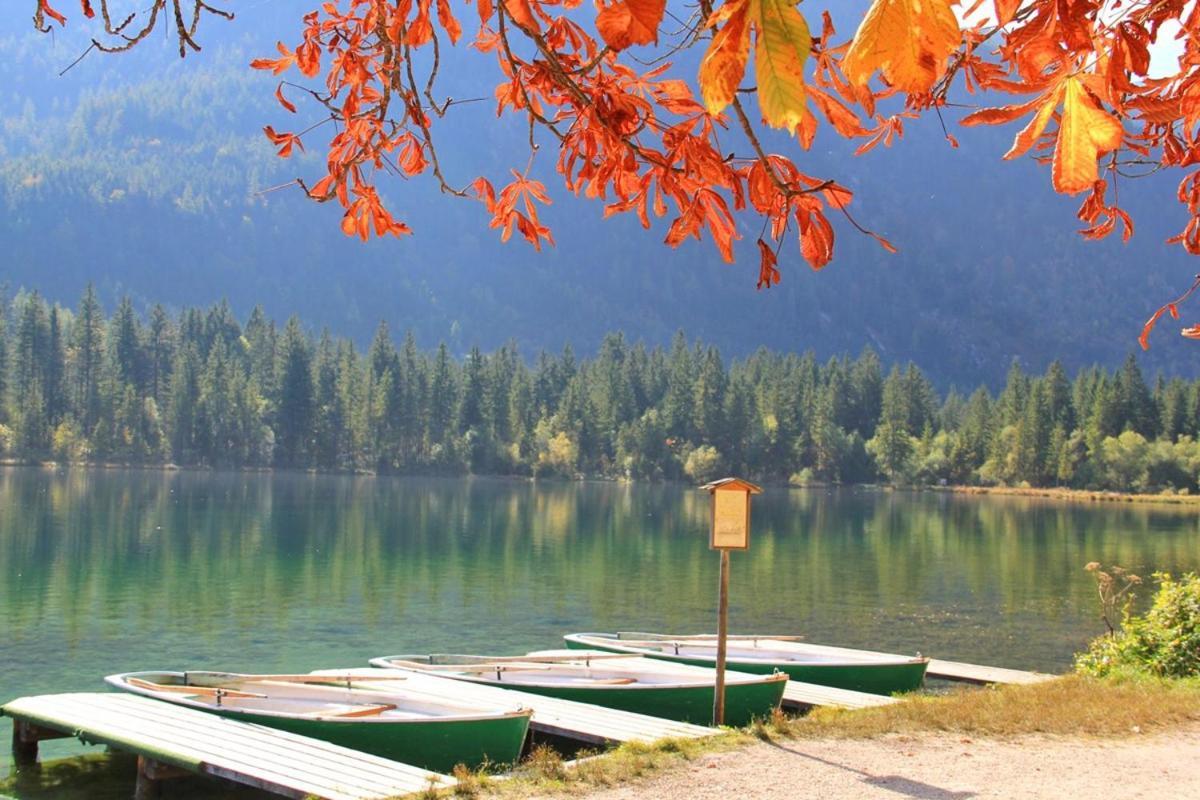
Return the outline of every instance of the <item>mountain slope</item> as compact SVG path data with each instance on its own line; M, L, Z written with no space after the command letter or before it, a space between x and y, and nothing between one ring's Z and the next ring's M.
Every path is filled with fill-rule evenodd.
M1152 309L1188 283L1196 267L1180 249L1162 243L1185 219L1173 199L1173 178L1158 177L1121 185L1121 195L1140 225L1133 242L1084 243L1074 232L1077 201L1052 195L1044 168L1000 161L1012 130L960 131L961 149L948 148L936 119L911 124L904 142L854 160L851 146L824 134L804 160L814 174L834 175L856 191L855 218L898 244L901 253L891 256L841 223L834 265L813 274L790 245L783 251L784 283L768 291L755 291L757 219L742 220L739 264L725 266L707 241L670 250L660 245L665 227L646 232L631 219L602 220L602 205L557 193L547 216L558 246L540 255L518 241L501 246L480 204L444 196L428 181L388 181L384 191L416 232L412 238L363 244L340 234L337 208L312 205L294 188L259 194L298 175L317 174L317 160L277 160L259 130L283 115L270 97L275 81L244 68L250 54L265 53L284 13L276 4L252 10L227 28L213 23L206 51L180 64L164 43L118 58L87 58L60 79L53 76L78 53L68 35L55 42L15 29L0 29L0 113L5 121L0 143L0 238L4 243L3 279L69 302L92 280L108 306L126 292L138 303L205 304L226 296L240 314L259 302L275 317L296 313L312 326L326 326L365 342L379 319L414 330L424 346L445 339L460 353L474 343L489 349L514 338L526 352L572 343L587 353L613 328L657 344L682 327L736 355L764 346L832 354L872 345L888 360L916 359L940 384L998 383L1015 356L1037 371L1057 357L1072 368L1098 362L1114 365L1135 347L1140 325ZM524 157L522 125L496 120L491 100L465 105L438 132L441 158L457 183L482 173L497 179ZM1142 366L1195 375L1195 352L1164 328ZM465 67L452 71L444 91L462 98L481 91Z

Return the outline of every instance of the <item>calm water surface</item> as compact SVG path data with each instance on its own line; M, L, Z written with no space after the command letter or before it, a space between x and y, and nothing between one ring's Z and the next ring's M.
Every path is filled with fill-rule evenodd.
M283 475L76 471L62 475L25 468L0 470L0 701L32 693L102 690L104 674L141 669L209 669L274 672L363 665L372 656L401 652L455 651L500 654L558 646L565 631L629 629L689 632L715 629L716 556L707 549L708 497L688 487ZM751 551L732 555L731 630L804 634L813 642L926 654L1020 668L1061 669L1099 628L1093 585L1081 566L1091 560L1119 563L1141 573L1200 569L1200 514L1171 507L1066 504L1040 500L878 492L770 489L755 500ZM7 774L9 728L3 723L0 776ZM50 757L75 752L68 743L43 746Z

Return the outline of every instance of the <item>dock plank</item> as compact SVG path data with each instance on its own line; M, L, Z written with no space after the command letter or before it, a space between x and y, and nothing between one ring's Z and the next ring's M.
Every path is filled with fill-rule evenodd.
M818 706L827 706L856 709L887 705L898 701L893 697L813 684L794 681L787 681L783 697L784 707L806 709Z
M108 745L187 770L223 778L295 798L317 797L326 800L380 800L422 792L431 785L452 786L452 778L350 749L266 727L240 722L134 695L83 693L22 698L2 706L3 714L74 735L87 742Z
M1053 679L1053 675L1042 673L933 659L929 663L926 673L927 677L979 684L1031 684Z

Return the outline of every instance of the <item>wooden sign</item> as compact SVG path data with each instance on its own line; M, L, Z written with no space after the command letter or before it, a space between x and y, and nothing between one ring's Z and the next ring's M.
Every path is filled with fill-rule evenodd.
M748 491L716 491L713 496L710 549L726 549L747 550L749 545L749 516L750 508Z
M750 495L761 493L761 489L753 484L736 478L726 478L701 487L712 495L712 517L710 531L710 548L720 550L747 550L749 545L750 515Z

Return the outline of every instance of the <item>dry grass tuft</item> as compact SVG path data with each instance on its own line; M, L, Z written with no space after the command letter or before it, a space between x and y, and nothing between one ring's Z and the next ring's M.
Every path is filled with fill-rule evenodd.
M854 711L819 708L806 717L775 724L782 735L810 738L832 737L865 738L891 733L938 732L968 733L983 736L1012 736L1028 734L1119 736L1200 722L1200 681L1163 681L1141 678L1099 680L1075 674L1036 684L963 689L941 696L915 696L896 704Z
M742 733L731 732L704 739L665 739L651 744L629 743L597 755L582 757L569 766L550 748L535 748L508 781L494 781L488 786L489 796L524 797L539 793L573 791L616 785L640 778L693 759L700 755L728 749L749 740Z

